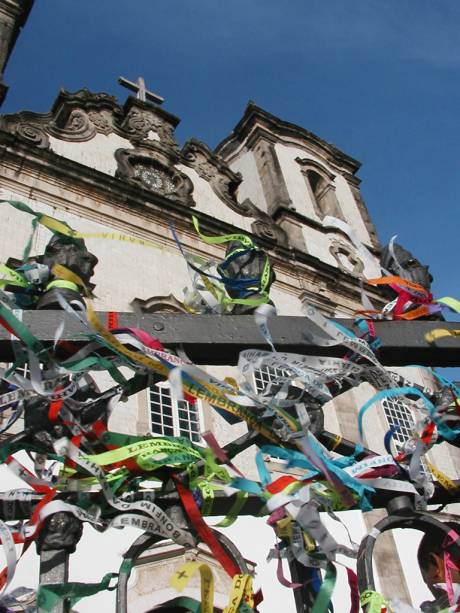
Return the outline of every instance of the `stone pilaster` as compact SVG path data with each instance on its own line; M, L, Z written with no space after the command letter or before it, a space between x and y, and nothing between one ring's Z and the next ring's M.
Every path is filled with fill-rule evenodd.
M273 137L269 133L257 131L248 140L247 145L253 152L267 205L267 213L273 216L280 207L284 207L289 208L292 204L278 158L275 149Z

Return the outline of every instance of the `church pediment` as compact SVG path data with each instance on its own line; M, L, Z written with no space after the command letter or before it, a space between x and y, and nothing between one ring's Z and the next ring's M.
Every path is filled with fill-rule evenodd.
M10 115L5 115L2 119L2 128L8 132L15 134L32 144L44 148L49 145L48 136L71 142L88 142L98 134L108 135L114 133L132 143L156 141L164 147L179 151L178 146L174 138L174 130L179 122L178 118L155 105L142 101L130 96L123 106L119 105L116 98L105 93L93 93L84 88L74 93L61 90L49 113L22 112Z

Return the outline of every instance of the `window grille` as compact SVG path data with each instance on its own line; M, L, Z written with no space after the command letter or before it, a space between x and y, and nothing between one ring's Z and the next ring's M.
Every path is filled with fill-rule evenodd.
M195 405L185 400L175 401L172 396L169 384L164 382L160 382L149 388L149 396L151 427L152 433L167 436L181 436L187 438L195 443L201 443L200 426L200 409L197 401Z
M277 379L277 378L289 376L289 374L287 371L274 367L264 366L260 369L254 371L254 377L255 389L258 394L263 393L269 383Z
M412 410L399 399L391 398L387 398L382 401L385 416L389 426L398 427L400 428L393 433L393 439L396 449L400 450L406 441L413 437L413 431L415 427L415 420ZM429 471L424 458L421 458L422 472L428 475Z

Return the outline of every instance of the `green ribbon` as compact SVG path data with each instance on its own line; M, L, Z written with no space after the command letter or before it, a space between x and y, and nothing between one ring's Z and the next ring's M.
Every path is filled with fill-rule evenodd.
M322 582L320 590L316 598L312 609L312 613L326 613L335 587L337 573L334 565L330 563L327 568L325 577L323 582Z
M184 613L201 613L201 603L196 600L189 597L180 596L158 605L150 610L152 611L159 610L166 611L170 610L174 612L178 610L183 610Z
M0 279L0 286L5 285L13 285L23 287L28 287L32 284L15 270L10 268L4 264L0 264L0 273L6 276L7 278Z
M235 501L229 511L225 518L218 523L215 527L227 527L231 525L235 522L238 517L239 512L244 505L248 497L248 493L244 491L239 491L236 495Z
M377 592L371 590L367 590L362 592L360 596L360 603L363 608L367 605L367 613L381 613L382 606L386 608L388 604L385 598Z
M263 270L260 281L260 287L252 288L260 293L259 298L230 298L226 296L225 291L214 282L213 284L216 291L216 296L222 304L238 304L252 306L258 306L266 303L270 300L267 291L270 279L270 272L271 268L268 256L266 256ZM200 238L207 244L222 244L233 241L238 242L243 246L232 251L227 257L230 257L241 251L248 249L258 250L257 246L249 236L237 233L219 236L207 236L201 233L198 220L195 216L192 216L193 225Z
M46 287L46 291L48 291L54 288L63 289L67 289L80 293L80 290L77 284L73 283L73 282L60 279L56 279L48 284Z
M194 446L189 440L182 437L173 437L164 436L160 437L150 437L128 445L94 455L89 455L85 458L102 466L122 461L133 457L145 470L151 469L171 463L182 463L187 464L201 459L203 453L201 449Z
M227 242L235 241L239 242L246 248L256 248L254 243L251 238L246 235L238 233L218 236L207 236L201 233L198 220L195 216L192 216L193 225L197 233L204 242L208 244L223 244Z
M119 570L119 574L125 574L130 575L133 565L133 560L130 558L125 558L122 563Z
M214 491L216 488L210 484L205 480L201 480L203 481L198 481L197 486L200 491L203 501L201 508L201 512L203 516L209 516L212 512L212 508L214 500Z
M141 454L137 456L136 461L140 469L146 471L151 471L164 466L186 467L191 463L195 463L199 458L195 455L188 453L175 453L169 454L165 457L163 459L157 460L152 459L152 454L147 452L146 454Z
M65 222L56 220L55 224L59 227L59 224L66 227L62 229L68 228L69 232L65 234L54 228L49 226L44 220L44 218L50 220L51 218L47 215L34 210L26 204L20 201L10 200L0 200L0 203L6 203L18 210L29 214L33 216L32 225L32 232L24 249L23 256L24 263L29 257L32 245L32 241L38 224L42 224L50 230L55 235L67 236L65 237L70 241L77 242L77 239L72 236L72 234L78 234Z
M50 358L47 351L43 345L29 330L20 320L16 318L12 312L2 304L0 304L0 316L31 351L38 355L43 353L48 361Z
M118 577L117 573L107 573L99 583L91 584L72 582L61 584L46 584L39 587L37 598L37 607L45 611L51 611L62 600L67 599L71 608L81 599L95 594L101 591L106 590L111 591L116 589L117 585L111 586L109 585L112 578Z

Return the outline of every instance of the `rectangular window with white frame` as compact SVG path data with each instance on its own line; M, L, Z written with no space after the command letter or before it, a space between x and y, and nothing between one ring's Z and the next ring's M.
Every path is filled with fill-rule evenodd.
M172 396L170 386L167 381L162 381L152 385L149 389L149 409L151 429L152 433L161 436L180 436L188 439L195 443L200 444L202 441L200 432L203 420L201 403L197 400L194 405L186 400L182 400L176 401Z
M396 428L393 435L393 441L398 452L408 440L412 438L416 423L412 410L398 398L386 398L382 401L382 405L388 426ZM430 472L423 457L421 460L422 470L426 475L430 475Z

